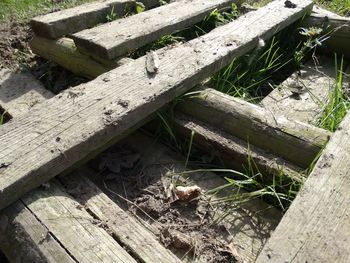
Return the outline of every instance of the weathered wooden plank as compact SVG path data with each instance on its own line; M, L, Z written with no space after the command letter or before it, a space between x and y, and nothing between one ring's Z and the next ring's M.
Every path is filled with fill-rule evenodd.
M218 243L231 244L235 249L234 256L238 262L254 262L254 261L267 239L278 223L282 215L280 211L270 206L259 199L253 199L246 202L238 204L231 203L233 206L228 214L227 207L213 204L216 212L213 218L213 222L217 219L227 214L227 216L221 224L227 226L227 230L230 234L229 238L225 237L226 234L219 231L215 237ZM139 132L135 132L120 142L120 145L137 153L140 154L140 163L142 167L143 178L148 178L147 175L154 179L157 178L166 185L171 182L176 181L176 174L186 171L191 171L191 167L185 167L185 162L184 158L164 145L145 135ZM205 193L227 183L224 179L216 174L209 172L199 172L179 176L186 179L188 185L198 185ZM216 196L214 195L207 196L213 203L219 198L233 193L238 189L230 188ZM167 227L167 223L161 224L154 221L146 221L159 231L163 227ZM201 255L197 255L195 262L208 262ZM100 176L95 176L94 181L100 181L104 179ZM207 201L203 201L203 203L199 202L198 206L207 206ZM184 262L193 262L193 258L189 255L189 260L184 260ZM113 181L109 181L110 183L109 187L113 187ZM240 194L245 192L240 188ZM115 183L120 184L117 180Z
M36 34L45 37L55 39L59 38L71 33L74 33L107 21L107 15L113 11L119 17L126 14L126 13L135 8L135 0L101 0L94 2L85 4L75 7L36 17L31 20L31 26ZM153 7L160 3L156 0L139 0L147 7Z
M13 72L3 68L0 72L0 106L8 113L13 117L19 116L25 113L32 107L36 104L46 99L53 97L53 94L46 90L42 88L41 83L33 77L30 73L26 72Z
M62 38L55 40L35 36L30 42L30 46L33 52L38 55L47 59L53 61L76 74L87 78L92 79L114 68L128 63L131 59L124 58L117 60L112 60L108 61L101 59L97 61L93 59L89 56L79 52L76 47L73 40L68 38Z
M181 262L177 257L164 247L157 241L155 236L151 233L138 222L124 211L87 178L87 174L92 173L89 169L84 168L77 171L73 174L60 178L63 183L70 193L74 193L74 196L93 214L95 218L99 220L107 227L110 232L114 234L127 250L138 258L143 262L147 263L158 262L170 263Z
M234 0L180 0L160 7L152 10L118 20L76 33L72 36L77 47L87 52L93 56L99 56L106 59L114 59L121 56L146 44L156 40L162 36L183 29L196 23L202 20L211 12L215 9L229 6Z
M327 131L298 121L290 120L281 115L272 113L258 106L209 88L204 88L195 98L186 100L178 104L177 108L188 115L193 116L200 120L211 124L215 127L220 128L232 135L268 151L289 161L303 168L307 168L328 140L331 133Z
M340 127L334 134L324 150L313 171L300 192L285 215L270 239L265 246L258 259L257 262L348 262L350 255L350 213L349 209L350 183L350 114L347 114Z
M283 173L287 180L298 182L302 182L304 179L302 175L303 169L292 164L280 158L266 152L251 144L217 128L200 121L195 118L178 113L176 113L174 117L174 121L176 129L179 133L185 136L189 136L193 130L195 133L193 140L196 145L205 150L210 154L220 159L226 166L239 171L245 172L249 165L249 161L254 163L261 173L279 176Z
M11 262L25 263L26 262L39 262L37 263L56 262L58 263L63 262L76 262L53 236L51 232L47 229L27 207L25 207L21 201L17 201L9 207L0 212L0 246L3 251Z
M276 114L280 114L288 118L315 125L317 125L324 106L329 98L329 91L333 88L336 81L335 76L336 72L334 63L334 59L327 57L322 57L318 58L319 64L316 65L314 61L307 62L299 73L295 73L274 90L262 100L261 105L266 109Z
M321 48L322 51L332 54L335 52L339 54L343 53L348 59L350 56L350 18L340 16L331 12L318 7L314 7L313 11L310 16L306 17L303 21L302 25L305 27L315 26L325 29L325 33L329 34L329 38L322 45L326 48Z
M112 232L125 247L144 262L152 262L156 261L167 262L177 262L178 258L156 241L156 237L146 230L96 187L89 179L85 177L87 172L91 171L86 168L77 171L64 178L64 182L69 185L68 192L72 194L72 185L79 189L79 193L75 192L74 199L78 201L82 204L81 209L87 210L93 214L93 218L100 221L102 225ZM0 212L0 222L4 222L0 230L0 247L6 251L6 255L14 262L75 262L67 252L64 246L66 239L61 240L60 244L56 241L56 237L52 235L51 230L48 226L43 224L42 216L46 219L45 209L38 212L32 205L31 210L24 206L22 201L18 201L7 208ZM11 96L17 96L21 95L22 89L26 90L27 84L36 79L32 76L26 75L20 79L16 73L16 80L17 88L11 91ZM55 95L46 90L39 82L35 82L36 84L35 89L38 93L36 97L38 103L46 99L43 95L51 97ZM12 112L19 116L29 110L26 108L22 110L20 106L23 101L15 100L11 105ZM62 198L60 201L65 207L69 207ZM56 187L53 183L50 187ZM82 187L85 191L80 191ZM54 198L53 195L48 198Z
M33 107L29 113L0 127L0 161L3 165L0 171L0 208L3 208L20 197L21 195L53 177L87 156L131 128L180 94L185 92L217 70L228 64L234 58L243 54L257 45L260 38L269 38L275 33L304 15L312 7L312 2L307 0L297 0L297 8L288 8L280 1L273 2L265 7L250 13L197 39L170 49L163 49L158 51L160 66L158 73L154 76L150 76L145 69L145 56L102 75L91 82L72 88L41 104Z
M22 198L25 205L31 210L35 210L35 215L39 218L41 222L47 226L50 231L55 237L75 259L79 262L136 262L102 227L95 223L94 218L83 209L79 208L81 205L65 192L63 191L61 186L55 181L50 181L50 186L45 190L37 188Z

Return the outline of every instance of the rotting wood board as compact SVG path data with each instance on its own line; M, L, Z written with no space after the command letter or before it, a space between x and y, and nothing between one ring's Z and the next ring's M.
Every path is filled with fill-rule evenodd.
M232 59L245 53L253 48L258 44L259 38L266 39L303 16L312 8L312 2L307 0L297 0L297 8L286 8L282 2L276 1L256 11L248 14L226 25L220 27L201 37L179 46L169 49L158 50L160 66L157 76L149 76L145 70L145 56L102 75L89 83L72 88L37 106L33 107L29 113L0 127L0 148L3 149L0 156L2 167L0 177L0 205L1 209L18 199L22 195L65 170L94 151L106 144L138 123L176 97L189 89L229 63Z
M105 59L114 59L158 39L162 36L188 27L202 20L215 9L220 9L224 7L229 7L233 0L181 0L154 9L121 19L73 34L72 37L78 49L94 57L101 57Z
M266 175L273 174L271 175L279 176L283 173L287 180L295 182L301 182L304 180L303 173L303 169L292 164L279 157L265 152L265 151L247 142L217 128L200 121L192 117L175 112L174 121L176 125L175 127L177 131L187 137L190 136L192 131L196 134L194 134L193 142L202 149L206 150L211 158L217 158L227 166L239 171L245 172L249 165L249 161L254 162L260 172Z
M200 120L211 124L216 127L220 128L232 135L236 136L250 144L255 145L287 160L305 169L314 159L322 148L327 142L331 133L327 131L301 122L288 119L277 113L273 114L263 108L240 99L222 93L213 89L204 87L191 99L185 100L177 105L177 109Z
M58 231L59 243L51 226L43 223L51 211L56 209L52 202L44 202L50 209L43 210L39 204L44 200L34 200L30 210L23 200L19 200L0 212L0 246L12 262L75 262L78 257L74 254L84 253L78 249L72 251L65 247L67 239ZM79 200L79 208L93 214L94 221L83 223L97 225L104 229L108 228L107 232L115 236L136 258L146 262L152 262L162 260L162 262L176 262L178 259L158 242L154 236L144 229L133 219L106 196L84 176L78 170L70 175L65 182L74 180L79 183L84 182L84 189L80 191L80 196L73 199ZM16 89L11 89L13 85L1 85L0 100L13 99L10 104L6 103L4 107L7 111L10 106L10 112L17 117L28 111L29 107L22 107L21 104L32 103L33 95L35 91L35 103L39 103L54 95L43 87L41 83L28 73L19 72L11 73L7 69L5 77L9 75L10 83L15 85ZM50 187L57 191L57 185L49 183L35 190L35 192L46 192L45 187ZM65 208L69 207L69 202L61 198L60 202ZM51 193L47 193L49 201L56 196ZM67 217L63 214L58 214L57 218ZM90 244L90 240L82 240L82 242ZM97 247L104 244L91 244ZM68 212L74 215L74 210ZM7 95L11 93L11 98ZM106 213L101 214L102 210Z
M348 113L338 129L331 138L312 172L306 181L303 187L259 256L257 262L348 262L350 255L350 232L349 228L350 224L349 199L350 193L350 155L349 151L350 143L350 114Z
M84 29L92 27L100 23L107 22L107 15L113 11L114 14L119 17L126 14L129 11L135 8L135 0L101 0L94 2L85 4L75 7L36 17L31 20L31 25L35 33L38 35L53 39L57 39L66 35L80 31ZM156 6L160 2L157 0L140 0L139 2L143 3L148 8Z

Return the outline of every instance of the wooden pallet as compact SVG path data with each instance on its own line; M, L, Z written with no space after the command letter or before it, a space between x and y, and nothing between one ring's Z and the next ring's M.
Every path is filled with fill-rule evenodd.
M10 260L22 262L29 258L36 262L150 262L156 260L163 262L181 262L178 258L159 243L155 235L147 230L98 187L100 181L91 182L85 168L59 180L51 178L91 158L144 124L155 112L180 95L197 86L205 99L190 100L178 105L175 119L179 131L185 134L196 131L195 142L202 148L222 151L222 158L235 169L241 169L249 154L262 170L274 174L283 168L290 180L304 181L302 171L311 163L328 140L332 137L310 178L258 258L262 262L299 259L325 261L331 257L345 260L348 256L346 224L349 220L346 213L347 174L346 151L348 116L344 121L342 129L333 134L312 125L316 106L303 94L300 106L288 96L276 90L265 99L259 107L198 85L216 71L229 64L231 60L255 48L260 38L265 40L310 12L312 4L306 0L294 0L295 8L286 7L284 1L277 1L186 43L155 51L160 66L152 73L147 69L148 55L135 60L121 58L127 53L164 35L197 23L214 9L228 6L232 1L181 0L135 15L100 25L112 8L123 7L123 11L133 9L133 1L109 0L62 11L34 19L32 23L36 35L30 44L34 52L63 66L80 75L95 79L54 96L44 91L37 99L39 103L19 112L16 106L5 106L14 119L0 128L0 206L3 210L0 217L0 245ZM250 207L253 221L263 221L264 231L251 226L239 209L232 216L235 220L242 218L242 224L250 230L248 236L234 228L236 235L232 243L239 247L236 257L241 262L251 262L255 260L279 218L253 215L268 205L259 201L252 201ZM152 142L143 135L137 134L127 138L126 142L143 154ZM324 84L324 72L314 72L310 64L310 70L304 73L305 85L312 87L310 75ZM70 180L82 186L88 194L77 197L66 191ZM314 249L321 238L327 238L328 245L337 244L338 251L318 250ZM174 162L176 158L164 154L164 150L156 150L152 157L163 156ZM317 94L325 98L328 91L316 84ZM338 224L335 232L327 232L334 218ZM50 179L50 187L33 189ZM154 1L143 1L147 7L154 7ZM2 83L0 93L5 95L7 86ZM288 239L282 238L284 229L288 229ZM216 183L223 183L218 176L212 175ZM21 233L22 239L13 238L14 233ZM343 245L337 243L336 236L342 237ZM345 210L340 209L336 204L341 204ZM326 218L324 211L332 215ZM251 145L247 145L247 134ZM303 114L299 111L304 105ZM105 224L96 224L96 220ZM209 191L209 186L202 187ZM20 88L16 94L23 92ZM180 9L184 12L173 12ZM298 245L292 242L298 240Z

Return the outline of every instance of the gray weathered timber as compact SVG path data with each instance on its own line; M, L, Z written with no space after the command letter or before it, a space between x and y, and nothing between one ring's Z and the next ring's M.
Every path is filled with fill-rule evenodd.
M267 239L278 223L282 215L280 211L270 206L259 199L253 199L246 202L234 204L231 209L224 205L222 206L214 204L216 211L213 220L221 218L229 233L231 233L230 237L226 237L219 233L215 238L220 243L229 245L230 243L235 249L234 256L238 262L254 262L254 261ZM185 162L184 158L169 148L154 140L154 138L146 136L139 132L135 132L120 142L122 146L140 154L140 162L143 168L142 170L144 174L149 175L154 179L159 176L159 180L166 185L176 178L176 174L182 172L191 170L190 167L185 168ZM212 190L225 184L227 181L216 174L209 172L199 172L180 176L185 178L189 185L198 185L205 192ZM217 195L206 196L213 202L219 198L233 193L238 190L235 188L230 188ZM163 227L167 227L167 223L163 224L161 222L149 221L150 225L159 230ZM207 262L210 261L201 255L197 255L195 262ZM110 180L109 189L113 188L113 183L120 184L120 182ZM193 257L191 255L183 262L193 262ZM199 202L199 206L207 206L207 201L203 201L203 203ZM99 176L95 177L94 181L100 181L104 179ZM245 193L241 188L239 193Z
M70 89L40 104L33 107L29 113L0 127L0 161L3 165L0 171L0 209L5 207L25 193L62 172L123 133L172 100L208 77L214 72L229 64L232 59L245 53L253 48L258 44L259 38L267 39L275 33L304 15L312 6L312 2L307 0L294 1L299 6L293 9L285 7L283 2L275 1L257 11L251 12L235 21L212 31L204 36L170 49L157 50L160 66L158 72L155 76L148 76L145 67L145 56L102 75L90 82Z
M56 240L58 238L53 235L50 227L43 224L44 219L49 216L46 212L57 208L53 206L46 210L42 210L39 205L40 212L36 210L36 206L31 206L31 209L23 205L23 201L18 201L0 212L0 246L10 260L16 262L74 262L74 254L69 255L64 245L68 241L63 238L60 232L58 235L62 237L59 244ZM144 262L152 263L156 261L167 262L177 262L178 258L156 241L156 237L144 229L136 220L132 218L97 188L89 179L85 177L87 172L91 171L86 168L74 172L65 178L65 183L70 185L69 189L63 189L73 193L72 184L80 191L75 192L74 199L78 201L82 204L80 209L87 210L93 213L94 220L100 220L101 227L105 228L106 224L122 244L125 247ZM9 99L13 99L10 104L0 104L5 109L9 111L12 115L17 117L28 111L28 107L22 108L24 102L31 102L34 97L36 103L40 103L49 97L55 96L51 92L46 90L34 77L26 73L12 73L4 70L4 80L10 79L9 83L1 83L0 102ZM65 199L60 199L61 204L66 207L70 207ZM53 188L58 186L55 184L48 184ZM63 213L56 217L67 217ZM80 242L89 243L89 240L82 240ZM51 206L53 202L48 202L47 205ZM43 188L35 191L45 191ZM19 100L17 97L26 97ZM49 198L54 198L53 193ZM33 202L43 202L36 200ZM36 95L32 96L33 91ZM85 191L81 191L82 187ZM11 97L7 96L9 93Z
M25 205L31 210L35 210L35 214L40 220L50 231L55 237L74 258L79 262L89 262L93 263L98 262L136 262L104 229L96 224L94 217L84 210L80 208L81 205L65 192L60 185L56 181L52 180L46 190L37 188L22 198Z
M112 233L124 247L143 262L148 263L160 262L171 263L181 262L175 255L165 248L157 241L155 236L133 218L130 216L115 203L95 185L87 177L87 173L93 173L86 168L82 168L67 176L60 178L66 188L71 192L75 193L77 200L85 206L94 216L97 219L108 228L108 231Z
M282 115L289 119L296 120L315 125L318 125L320 114L322 113L324 106L328 101L330 89L334 88L336 80L336 72L333 58L325 57L318 58L319 63L317 64L312 60L306 63L300 71L300 75L298 72L294 74L285 81L262 100L261 105L266 109L276 114Z
M205 150L210 154L218 158L225 163L226 166L240 171L245 172L247 167L249 166L249 161L254 161L254 163L263 174L271 174L277 176L281 175L281 170L286 177L286 180L301 182L305 179L302 175L303 169L292 164L280 158L266 152L261 149L222 130L200 121L195 118L179 113L175 113L174 120L178 133L188 137L193 130L195 133L193 140L196 145Z
M0 246L3 251L11 262L23 263L30 262L42 263L53 262L61 263L62 262L72 263L76 262L54 237L44 224L42 224L33 212L26 208L21 201L18 201L0 212Z
M305 183L302 189L292 204L258 258L257 262L349 262L350 254L350 214L349 207L350 185L350 114L348 113L339 128L331 138L311 174Z
M73 40L68 38L62 38L55 40L45 38L36 36L29 42L32 51L36 54L49 60L53 61L76 74L80 76L83 76L89 79L92 79L114 68L122 65L128 63L132 59L124 58L117 60L108 60L110 61L102 60L96 61L89 56L81 53L76 48Z
M307 168L328 140L331 133L325 130L298 121L290 120L277 113L274 114L263 108L225 94L210 88L204 88L193 99L189 99L177 105L177 109L200 120L211 124L215 127L220 128L232 135L236 136L250 144L255 145L287 160L303 168Z
M229 6L234 0L180 0L160 7L152 10L118 20L76 33L72 36L78 49L82 48L94 57L99 56L106 59L113 59L121 56L146 44L156 40L162 36L183 29L196 23L202 20L211 12L215 9Z
M41 83L33 77L30 73L26 72L13 72L7 69L2 69L0 72L0 107L6 110L12 117L16 117L28 112L29 109L38 103L46 99L53 97L53 94L43 88Z
M339 54L342 53L348 58L350 58L350 17L343 17L318 7L314 7L313 11L310 16L307 17L303 20L302 25L304 27L309 27L311 26L323 28L325 29L325 33L329 34L329 38L323 44L324 48L320 49L323 51L332 55L335 52Z
M75 7L36 17L31 20L31 26L36 34L45 37L55 39L62 37L68 34L74 33L107 21L107 15L113 11L118 17L123 16L131 10L135 8L135 0L101 0L94 2L85 4ZM156 0L139 0L147 7L153 7L160 3Z

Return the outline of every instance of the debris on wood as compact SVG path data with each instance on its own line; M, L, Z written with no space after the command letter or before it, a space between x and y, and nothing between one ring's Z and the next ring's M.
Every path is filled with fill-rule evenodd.
M159 66L159 60L158 56L155 51L151 51L147 53L146 60L146 69L149 74L154 74L158 72Z
M196 198L200 195L202 191L200 187L196 185L192 186L185 186L187 187L181 186L177 186L175 192L179 199L179 200L184 202L188 202Z

